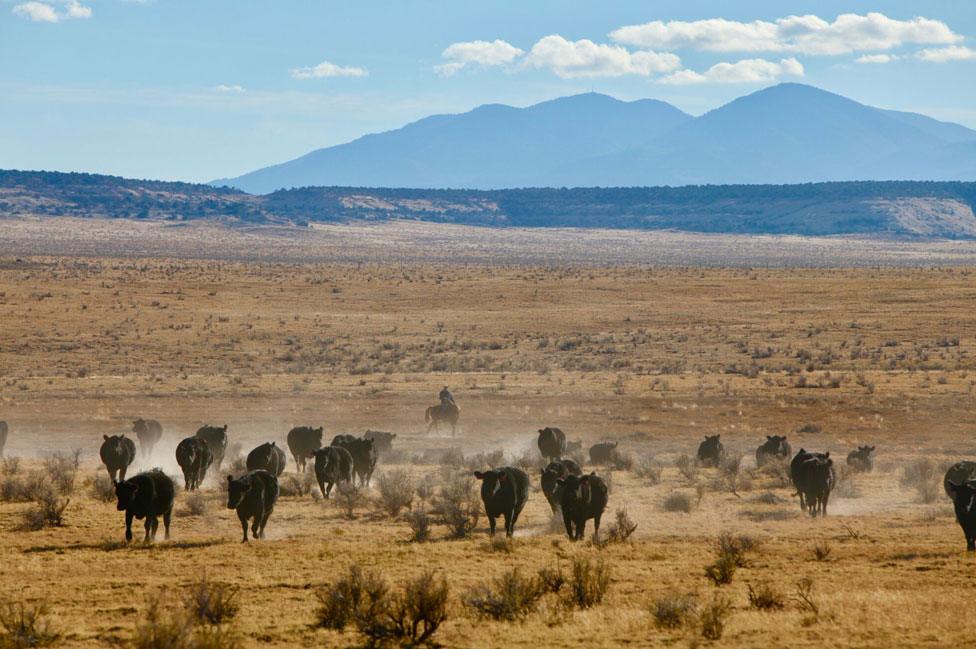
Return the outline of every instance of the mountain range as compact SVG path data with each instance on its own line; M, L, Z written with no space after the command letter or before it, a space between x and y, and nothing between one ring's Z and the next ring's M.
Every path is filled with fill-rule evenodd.
M367 135L345 144L315 150L294 160L212 183L260 195L280 189L314 186L495 189L521 187L598 187L724 184L778 184L864 180L976 180L976 132L961 125L939 121L920 114L875 108L811 86L786 82L745 96L695 118L664 102L649 99L627 102L594 93L565 97L522 108L495 104L481 106L463 114L431 116L389 132Z

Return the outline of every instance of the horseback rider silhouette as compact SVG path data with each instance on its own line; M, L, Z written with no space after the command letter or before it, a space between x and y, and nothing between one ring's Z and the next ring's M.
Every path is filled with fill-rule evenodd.
M442 406L456 406L453 396L449 390L448 386L444 386L439 395L440 402Z

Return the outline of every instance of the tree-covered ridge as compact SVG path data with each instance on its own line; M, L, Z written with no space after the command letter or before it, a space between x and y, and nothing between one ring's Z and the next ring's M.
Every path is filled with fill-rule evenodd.
M244 222L306 224L314 222L403 219L492 226L657 229L676 229L701 232L825 235L838 234L892 234L976 238L976 182L877 181L819 183L795 185L717 185L670 187L575 188L537 188L489 190L305 187L256 196L230 188L188 183L138 180L91 174L44 172L0 171L0 214L181 220L212 218Z

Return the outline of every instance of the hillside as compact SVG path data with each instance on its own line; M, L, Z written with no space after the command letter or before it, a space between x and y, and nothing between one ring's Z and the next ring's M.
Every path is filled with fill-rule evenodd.
M206 219L238 223L308 224L365 221L407 220L503 227L559 227L664 230L739 234L858 235L976 238L976 183L946 182L861 182L790 185L748 185L608 188L481 190L372 189L333 187L310 187L256 196L236 190L196 184L133 180L107 176L45 172L0 171L0 216L93 217L181 221Z
M915 113L878 109L805 84L784 83L744 96L695 118L662 101L648 100L625 102L594 93L556 99L525 108L488 104L463 114L431 116L393 131L368 135L346 144L316 150L297 159L212 184L233 186L254 193L267 193L278 189L317 186L480 188L628 186L758 183L769 184L870 180L976 180L976 131Z

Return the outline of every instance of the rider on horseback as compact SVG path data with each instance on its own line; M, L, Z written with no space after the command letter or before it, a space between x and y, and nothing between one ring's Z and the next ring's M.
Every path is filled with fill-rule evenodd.
M441 406L452 406L457 407L454 400L453 396L449 390L448 386L445 385L441 391L440 390L439 397Z

